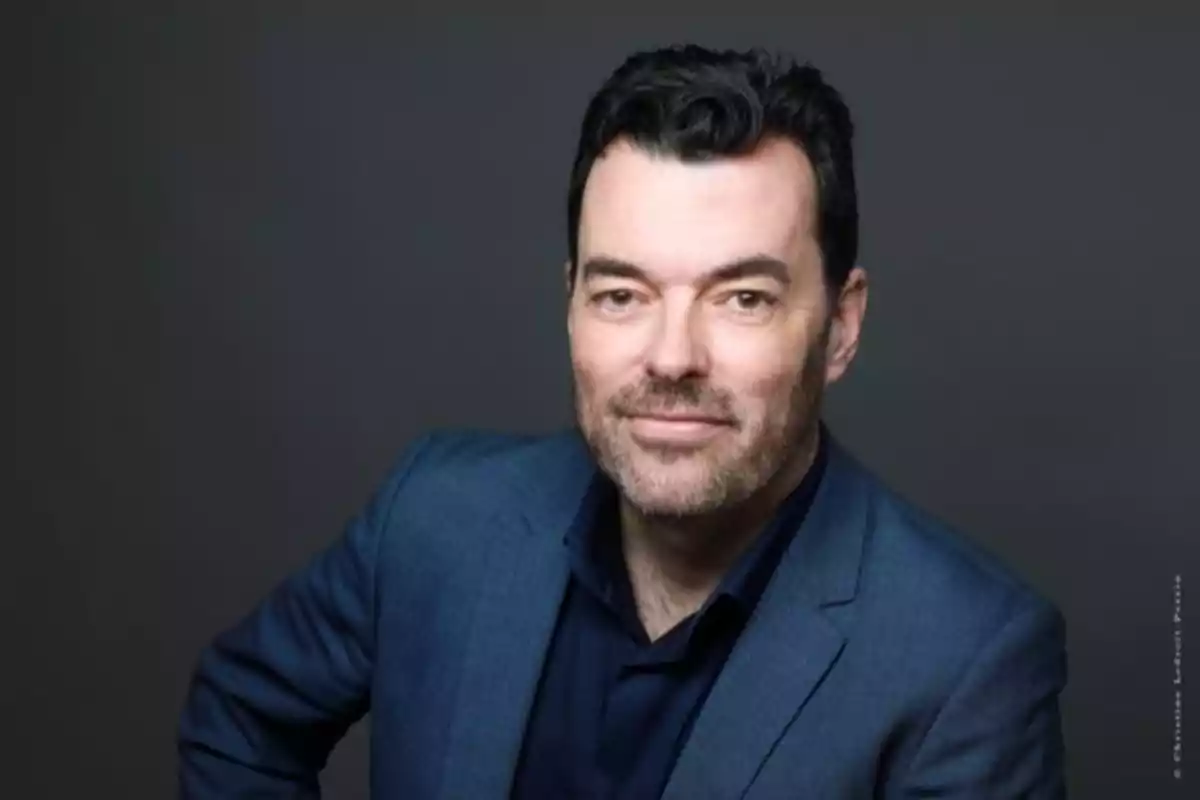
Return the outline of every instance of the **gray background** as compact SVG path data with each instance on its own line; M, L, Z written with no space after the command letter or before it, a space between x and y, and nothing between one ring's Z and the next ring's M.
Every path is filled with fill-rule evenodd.
M592 19L538 16L432 20L394 11L282 14L242 3L231 13L149 13L56 10L8 32L32 46L10 97L13 173L22 198L8 266L9 453L17 460L1 567L4 615L2 795L23 798L172 796L175 718L198 649L342 528L410 436L436 425L548 430L570 420L561 274L566 178L586 97L630 49L678 40L785 48L818 64L845 93L857 117L864 262L874 282L863 345L850 378L832 392L828 417L836 432L898 489L992 547L1059 603L1068 617L1071 681L1064 702L1075 798L1183 798L1187 781L1172 780L1173 575L1199 582L1193 454L1200 445L1196 250L1199 39L1194 21L1152 11L1102 17L830 15ZM366 733L359 725L335 754L324 781L330 798L366 797ZM1193 712L1183 731L1190 771L1200 770L1200 719Z

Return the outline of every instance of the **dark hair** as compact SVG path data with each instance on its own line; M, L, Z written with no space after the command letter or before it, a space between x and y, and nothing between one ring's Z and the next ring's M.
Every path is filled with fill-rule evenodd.
M714 50L689 43L632 54L610 76L587 105L570 179L568 199L568 244L572 284L578 264L578 229L584 186L594 162L615 139L627 138L647 151L693 162L749 153L766 137L786 136L803 150L815 171L817 194L817 239L821 249L826 283L831 293L841 288L858 255L858 215L852 151L853 124L845 101L814 66L756 48L746 51Z

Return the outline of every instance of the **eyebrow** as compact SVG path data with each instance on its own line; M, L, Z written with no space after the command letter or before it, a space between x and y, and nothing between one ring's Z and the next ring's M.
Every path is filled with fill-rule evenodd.
M784 286L789 286L792 282L787 263L776 258L759 254L755 254L717 267L701 277L701 282L709 285L722 282L757 277L766 277L774 279ZM645 271L636 264L619 259L602 256L596 256L585 261L581 270L581 279L585 281L601 277L622 278L645 281L649 280Z

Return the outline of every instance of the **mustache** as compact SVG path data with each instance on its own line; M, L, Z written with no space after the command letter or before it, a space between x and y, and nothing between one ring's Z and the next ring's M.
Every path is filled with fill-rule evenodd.
M693 381L683 381L652 379L641 384L624 388L613 397L609 404L611 411L619 417L629 417L662 414L685 414L711 418L731 423L736 421L732 399L728 394L713 387Z

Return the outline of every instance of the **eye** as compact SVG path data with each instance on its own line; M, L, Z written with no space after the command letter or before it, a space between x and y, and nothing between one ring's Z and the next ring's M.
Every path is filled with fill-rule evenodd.
M635 304L636 297L634 292L629 289L620 288L597 292L590 297L590 302L601 310L607 312L621 312L630 308Z
M751 314L762 314L769 313L778 303L778 299L767 292L756 290L739 290L731 293L725 298L725 303L738 313Z

